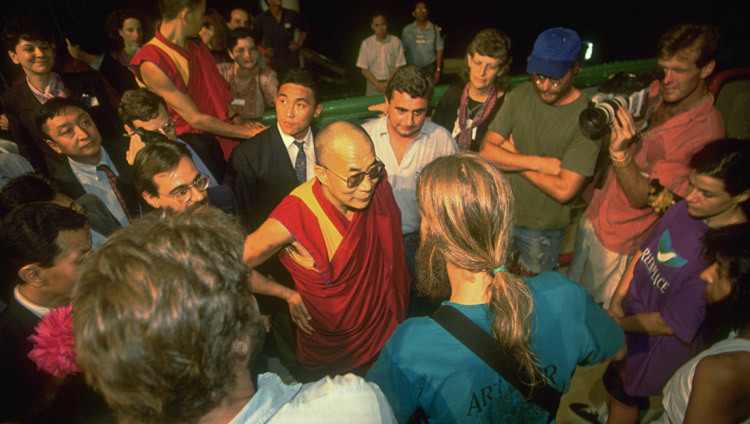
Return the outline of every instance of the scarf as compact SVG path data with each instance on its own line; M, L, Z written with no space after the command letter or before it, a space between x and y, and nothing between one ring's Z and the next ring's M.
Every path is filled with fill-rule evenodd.
M497 101L497 88L493 86L492 90L473 120L469 126L467 126L470 82L465 85L462 95L458 115L458 120L460 131L457 137L457 143L460 151L465 151L470 149L472 138L472 130L487 119L494 107Z

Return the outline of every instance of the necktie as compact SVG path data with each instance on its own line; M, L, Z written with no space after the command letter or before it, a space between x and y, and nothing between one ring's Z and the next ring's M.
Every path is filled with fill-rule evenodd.
M298 152L295 163L295 171L297 178L300 183L307 181L306 160L306 156L304 150L304 141L294 141L293 144L298 147Z
M113 171L105 164L99 164L96 169L102 171L106 173L109 184L118 201L123 209L125 214L129 221L131 220L131 216L128 208L121 194L117 188L116 177Z

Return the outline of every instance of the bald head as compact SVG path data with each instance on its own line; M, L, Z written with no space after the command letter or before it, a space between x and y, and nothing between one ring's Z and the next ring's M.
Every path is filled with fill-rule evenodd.
M318 163L324 166L329 166L334 157L341 157L346 155L346 152L350 150L363 151L367 150L374 151L373 144L368 134L359 126L346 121L338 121L329 124L322 129L315 138L314 143L316 158Z

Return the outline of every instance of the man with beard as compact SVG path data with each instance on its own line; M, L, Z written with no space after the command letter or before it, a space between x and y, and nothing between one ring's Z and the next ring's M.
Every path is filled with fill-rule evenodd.
M516 88L509 93L500 111L490 125L480 148L480 154L507 173L513 188L517 206L514 221L514 250L520 253L519 263L523 274L533 275L557 268L559 250L570 215L572 204L587 177L593 174L600 144L585 137L579 130L578 116L587 106L589 98L572 85L579 70L578 58L581 42L577 32L559 27L546 30L537 38L527 66L531 81Z
M276 374L266 373L257 376L257 384L251 376L255 357L263 342L264 330L255 301L245 284L247 272L242 260L242 230L221 212L208 208L191 214L166 212L163 217L151 214L114 235L83 269L74 294L74 332L76 340L76 358L89 383L102 393L120 421L135 422L274 423L305 422L311 419L333 423L396 423L390 408L378 386L351 375L322 380L310 384L284 384Z
M229 186L219 186L213 187L209 190L210 178L198 170L186 145L165 139L146 145L136 154L133 169L136 189L148 205L156 209L169 209L179 212L189 212L202 209L208 204L220 208L226 213L235 214L239 208Z
M245 261L252 269L278 252L281 261L293 277L296 290L276 284L252 287L254 291L279 297L288 301L293 321L301 329L297 333L297 359L306 374L303 379L312 379L351 372L362 375L370 367L397 324L405 318L409 292L409 280L401 236L400 214L381 162L376 157L372 142L366 132L358 126L344 121L328 124L315 139L316 162L315 177L301 184L282 200L269 217L245 242Z

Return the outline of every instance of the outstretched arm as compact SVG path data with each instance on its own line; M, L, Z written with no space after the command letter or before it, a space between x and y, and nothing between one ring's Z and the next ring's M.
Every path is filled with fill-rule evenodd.
M266 127L260 128L256 125L252 127L239 125L234 125L207 114L202 113L197 107L190 97L179 91L169 78L154 64L150 62L143 62L140 66L141 77L148 88L163 97L170 106L193 128L212 133L221 136L239 138L250 138Z
M268 219L254 232L247 237L244 244L244 260L247 266L252 270L249 281L250 288L253 292L278 297L287 301L293 321L304 333L311 334L314 330L309 323L311 317L299 293L295 290L286 287L258 273L254 268L267 260L281 249L294 241L293 237L283 225L274 219Z

